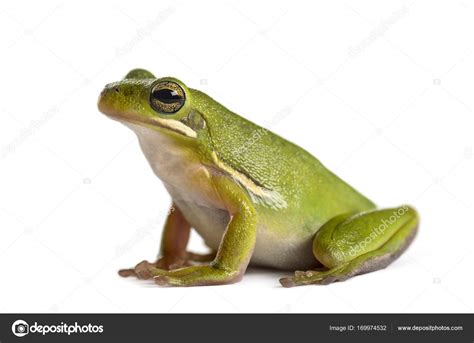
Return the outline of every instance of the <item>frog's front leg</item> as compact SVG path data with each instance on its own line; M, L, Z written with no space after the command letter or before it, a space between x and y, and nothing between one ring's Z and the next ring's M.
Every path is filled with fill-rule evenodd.
M322 226L315 236L313 243L313 252L315 256L328 270L322 271L296 271L294 277L287 277L279 280L284 287L313 284L328 284L335 281L341 281L357 275L366 273L384 268L401 255L415 237L419 221L418 213L407 205L396 208L370 211L359 214L349 214L337 216Z
M256 233L257 215L252 203L245 191L233 181L223 176L218 176L213 178L213 184L230 215L230 220L223 236L215 258L209 265L193 266L183 268L169 271L157 268L151 268L150 273L155 277L155 281L158 285L165 286L192 286L225 284L239 281L245 272L253 252L256 240Z
M121 269L118 274L124 277L135 276L141 279L148 279L152 276L149 271L151 268L174 269L189 265L193 262L206 262L210 261L214 258L215 254L203 255L193 253L186 251L190 233L190 225L184 217L180 209L173 203L170 209L164 228L162 236L159 257L156 262L152 263L145 260L137 264L134 268L128 269Z

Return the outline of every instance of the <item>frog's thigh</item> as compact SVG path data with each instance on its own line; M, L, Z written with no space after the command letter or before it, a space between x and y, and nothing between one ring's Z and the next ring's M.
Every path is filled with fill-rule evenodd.
M314 271L300 272L295 272L295 276L281 279L282 285L286 287L309 284L326 284L336 281L341 281L356 275L362 274L384 268L401 255L413 240L417 230L419 220L417 212L409 206L403 206L396 208L370 211L354 215L341 215L330 220L319 230L314 239L313 246L313 252L315 256L328 270L319 272Z

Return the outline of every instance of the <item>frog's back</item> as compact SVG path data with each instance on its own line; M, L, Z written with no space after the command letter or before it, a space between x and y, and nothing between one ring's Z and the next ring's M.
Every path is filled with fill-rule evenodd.
M203 107L199 108L199 99L197 109L213 115L202 114L214 130L209 132L213 150L224 163L253 182L258 187L269 195L265 198L254 197L261 213L268 213L274 218L289 218L294 221L296 217L300 218L305 226L313 226L308 230L313 231L329 219L341 213L366 210L374 207L373 203L330 171L317 159L305 150L270 131L257 125L230 111L204 94L195 90L192 96L203 97Z
M216 102L203 101L203 111L209 110L210 116L203 115L213 129L209 132L212 149L224 164L253 184L247 188L258 212L258 229L257 242L251 262L255 264L286 269L311 267L315 262L311 247L315 232L327 221L339 214L350 212L359 212L373 208L374 204L330 171L318 160L305 150L277 135L231 112ZM209 97L204 94L196 91L198 96Z

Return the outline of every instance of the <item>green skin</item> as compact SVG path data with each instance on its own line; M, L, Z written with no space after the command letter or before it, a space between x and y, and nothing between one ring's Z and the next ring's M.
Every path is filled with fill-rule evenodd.
M171 195L173 202L163 233L160 256L155 263L143 261L134 268L121 270L120 275L137 277L143 279L153 278L159 286L189 286L224 284L240 281L249 263L286 270L300 269L292 276L279 279L284 287L312 284L326 284L386 267L406 249L415 236L419 220L417 212L409 206L378 210L373 203L327 169L313 156L301 148L232 112L202 92L188 88L180 81L169 77L157 79L149 71L134 69L121 81L106 85L99 98L98 107L106 115L127 125L137 133L142 148L150 164ZM205 256L186 252L186 246L192 226L216 252ZM164 93L174 95L167 98Z

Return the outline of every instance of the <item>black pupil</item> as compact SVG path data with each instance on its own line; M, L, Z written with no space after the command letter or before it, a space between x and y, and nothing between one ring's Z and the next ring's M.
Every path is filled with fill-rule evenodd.
M168 89L161 89L153 92L153 97L159 101L166 104L178 103L182 101L182 97L174 90Z

